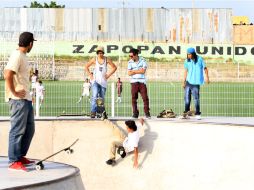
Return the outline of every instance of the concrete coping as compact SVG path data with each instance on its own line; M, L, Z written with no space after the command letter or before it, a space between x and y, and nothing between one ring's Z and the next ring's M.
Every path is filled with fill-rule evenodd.
M196 120L194 116L189 119L169 118L160 118L152 117L151 119L147 119L148 122L154 122L158 121L163 122L186 123L207 124L221 125L242 126L254 127L254 117L204 117L200 120ZM98 121L102 120L100 119L91 119L90 117L78 116L61 116L59 117L43 117L35 118L36 121L50 121L54 120L58 121L65 120L89 121L95 120ZM114 121L124 121L129 119L133 119L130 117L109 117L109 120ZM11 119L8 117L0 117L0 122L3 121L8 121Z

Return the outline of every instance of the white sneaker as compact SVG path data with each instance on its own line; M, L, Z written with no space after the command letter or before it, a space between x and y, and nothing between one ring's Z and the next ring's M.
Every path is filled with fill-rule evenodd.
M194 117L198 120L201 120L201 115L197 115Z

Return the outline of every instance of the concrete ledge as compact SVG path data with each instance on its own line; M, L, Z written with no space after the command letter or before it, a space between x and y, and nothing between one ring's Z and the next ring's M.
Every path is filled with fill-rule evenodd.
M50 189L59 190L63 189L78 190L83 190L85 189L80 176L78 168L65 164L58 163L54 162L45 162L45 169L40 171L35 170L34 166L28 166L29 172L25 172L8 170L8 159L5 157L0 157L0 171L1 175L0 182L0 189L7 190L13 190L17 189L18 190L22 189L27 190L35 190Z
M230 125L235 126L233 125L248 126L254 126L254 117L204 117L200 120L196 120L194 116L189 119L185 119L171 118L161 118L151 117L153 118L147 120L148 122L151 121L159 121L183 123L187 123L206 124L225 125ZM101 119L91 119L90 117L78 116L62 116L58 117L42 117L36 118L36 121L69 121L73 120L78 121L101 121ZM130 117L109 117L109 120L113 121L117 121L133 119ZM0 117L0 122L3 121L9 121L10 117Z

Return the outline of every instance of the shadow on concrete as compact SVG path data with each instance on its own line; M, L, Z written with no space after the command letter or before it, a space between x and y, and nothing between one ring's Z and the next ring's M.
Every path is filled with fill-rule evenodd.
M139 163L139 167L142 167L145 161L150 154L152 154L154 146L154 141L158 138L158 134L155 132L151 131L151 126L145 121L144 123L146 127L146 129L144 131L144 135L140 138L139 145L139 153L143 153L143 151L145 155L144 155L142 160Z

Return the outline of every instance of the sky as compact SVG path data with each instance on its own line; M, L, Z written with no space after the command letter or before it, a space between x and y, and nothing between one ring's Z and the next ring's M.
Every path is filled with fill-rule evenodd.
M163 7L168 8L193 8L191 7L198 8L232 8L233 12L233 15L238 16L247 16L251 19L249 20L254 23L254 0L223 0L164 0L54 0L59 4L64 5L68 8L116 8L120 7L129 8L159 8ZM22 7L25 5L29 7L31 0L0 0L0 8L9 7ZM45 2L48 3L52 0L38 0L36 1L41 3Z

